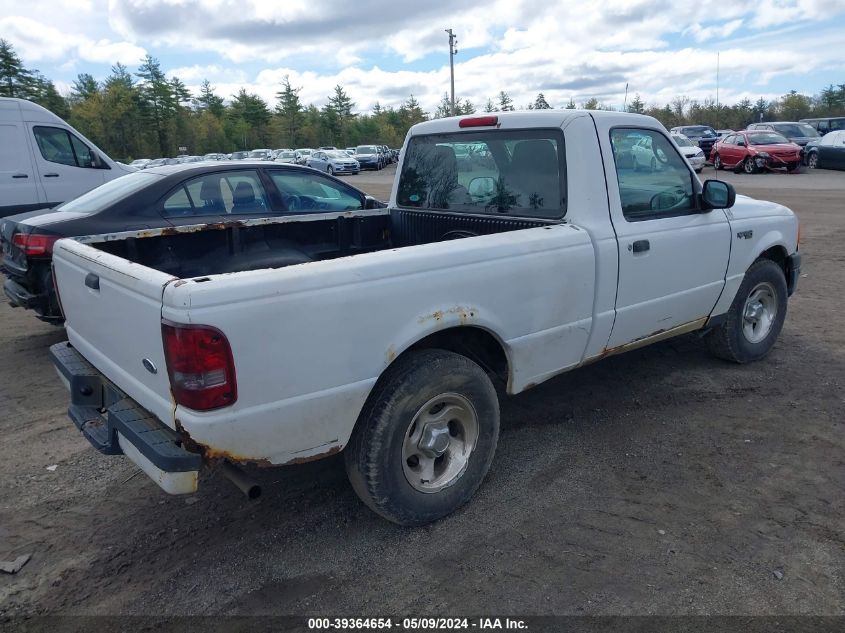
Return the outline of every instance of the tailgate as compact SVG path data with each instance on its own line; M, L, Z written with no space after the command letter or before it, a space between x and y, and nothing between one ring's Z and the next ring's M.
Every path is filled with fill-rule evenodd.
M164 356L161 329L161 303L164 286L177 278L65 238L56 243L53 256L54 276L65 318L68 338L73 347L96 368L130 397L170 427L174 429L174 410Z

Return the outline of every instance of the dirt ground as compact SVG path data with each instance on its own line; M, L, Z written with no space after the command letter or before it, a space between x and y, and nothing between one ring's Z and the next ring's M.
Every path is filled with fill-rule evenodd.
M502 437L489 475L474 499L455 515L423 529L403 529L380 520L359 502L345 479L340 458L285 469L249 470L263 485L264 496L249 502L225 478L206 472L196 496L167 497L124 457L104 457L91 448L66 417L67 395L47 359L47 346L64 339L64 330L38 322L30 313L0 304L0 560L28 553L33 557L17 575L0 574L0 614L310 614L315 615L596 614L845 614L845 389L845 249L845 173L823 172L794 175L724 175L743 193L788 204L801 216L803 271L780 341L766 361L740 367L711 358L698 336L687 336L613 358L558 378L502 403ZM388 193L393 169L351 177L349 181L383 198Z

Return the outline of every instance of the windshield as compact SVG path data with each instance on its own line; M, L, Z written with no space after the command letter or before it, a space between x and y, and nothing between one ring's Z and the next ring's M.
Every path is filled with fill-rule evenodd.
M789 143L789 141L783 136L779 134L771 132L759 132L757 133L751 133L747 135L751 145L760 145L783 144Z
M264 150L258 150L250 152L248 156L251 158L262 158L266 156L268 152Z
M697 145L684 135L679 135L675 134L677 135L672 135L672 138L676 144L680 147L694 147Z
M310 155L312 152L312 150L308 149L300 149L295 151L302 155Z
M349 155L344 151L340 151L336 150L334 151L326 151L327 156L331 158L342 159L348 159Z
M90 214L96 213L150 184L162 176L144 171L126 175L110 181L76 198L58 206L56 210L69 211Z
M706 126L689 126L682 129L683 134L687 136L702 136L713 137L718 136L713 128Z
M282 152L276 157L285 158L294 158L295 156L296 155L292 152Z
M374 154L378 153L377 149L373 146L358 146L356 149L356 154Z
M818 132L808 124L796 123L794 124L773 124L772 127L779 133L789 138L810 137L814 138L819 136Z
M510 131L485 130L481 132L413 136L408 145L398 187L397 201L400 206L414 208L441 209L467 213L500 215L504 213L539 218L559 218L565 214L565 186L559 158L563 148L559 130L540 130Z

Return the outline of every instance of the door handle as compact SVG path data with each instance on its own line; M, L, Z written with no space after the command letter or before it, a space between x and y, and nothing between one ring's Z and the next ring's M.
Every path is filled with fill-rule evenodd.
M48 174L44 174L44 177L52 178L55 177L59 177L59 174L57 173L46 173Z
M18 173L11 177L15 179L28 178L28 174Z
M100 288L98 275L92 273L88 273L85 279L85 284L88 288L99 291Z
M638 240L634 241L630 248L634 253L639 253L644 252L650 250L650 244L648 240Z

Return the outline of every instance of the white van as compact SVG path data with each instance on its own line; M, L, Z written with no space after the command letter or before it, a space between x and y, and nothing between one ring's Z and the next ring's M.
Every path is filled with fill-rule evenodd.
M53 207L65 201L76 197L110 180L134 171L118 164L72 127L45 108L26 100L14 98L0 98L0 217L37 209Z

